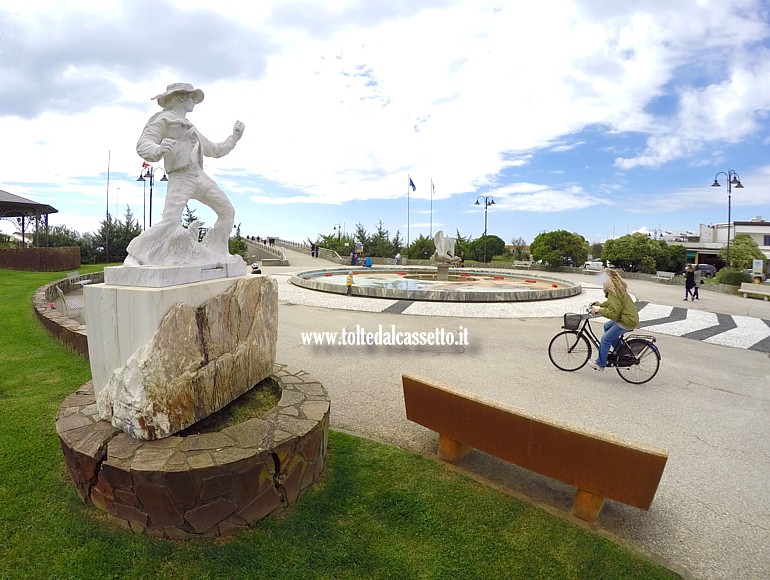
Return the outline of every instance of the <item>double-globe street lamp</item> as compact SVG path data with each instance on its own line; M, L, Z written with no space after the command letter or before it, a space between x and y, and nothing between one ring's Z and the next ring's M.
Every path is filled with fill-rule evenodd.
M491 196L478 196L476 201L474 205L481 205L479 199L484 199L484 261L487 262L487 215L488 207L495 204L494 198Z
M731 169L727 172L721 171L716 173L712 187L721 187L721 186L717 179L719 175L725 175L727 182L728 204L727 239L726 256L727 267L730 268L730 248L731 226L731 193L733 185L736 189L740 189L744 188L736 171Z
M153 188L155 179L154 176L157 170L160 170L163 174L162 178L158 181L164 182L168 181L167 175L165 171L162 167L153 167L149 164L143 163L142 169L138 178L137 181L144 182L149 179L150 196L149 197L149 226L152 227L152 206ZM143 229L146 229L145 226L144 216L146 215L144 211L144 195L143 197Z

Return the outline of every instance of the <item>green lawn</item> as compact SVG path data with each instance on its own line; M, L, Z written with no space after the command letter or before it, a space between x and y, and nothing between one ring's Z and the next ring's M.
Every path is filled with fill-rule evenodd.
M403 450L332 431L327 469L323 482L302 498L297 508L281 519L264 521L242 535L226 540L200 540L176 543L129 533L111 524L94 508L84 507L68 479L53 423L60 402L90 378L88 362L64 349L36 322L31 300L34 290L66 273L34 273L0 270L0 319L4 323L0 341L0 578L175 578L261 578L272 579L449 578L671 578L677 576L594 534L460 475L442 468L439 464ZM82 274L97 268L82 267Z

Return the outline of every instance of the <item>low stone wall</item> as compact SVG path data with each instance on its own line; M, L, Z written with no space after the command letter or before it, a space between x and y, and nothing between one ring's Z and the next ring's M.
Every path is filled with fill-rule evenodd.
M80 249L77 245L73 247L34 248L0 249L0 268L27 271L52 272L70 270L75 270L80 267L81 261Z
M263 518L281 513L294 505L305 491L319 480L326 459L330 406L328 394L321 384L306 373L277 364L271 378L281 391L280 403L263 417L253 419L210 433L171 437L152 441L135 440L98 417L92 383L87 383L63 402L57 415L56 427L68 471L83 501L107 513L110 520L133 532L174 539L234 535Z
M103 282L103 271L70 279L69 278L53 282L37 289L33 297L33 305L37 318L46 329L62 344L83 357L88 358L88 344L86 330L86 326L75 320L64 315L62 311L55 309L52 305L57 297L56 287L60 288L65 295L77 286L77 281L90 278L94 284Z

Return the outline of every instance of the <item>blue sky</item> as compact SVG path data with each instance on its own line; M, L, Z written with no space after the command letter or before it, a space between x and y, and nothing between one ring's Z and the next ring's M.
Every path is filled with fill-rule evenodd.
M404 239L441 230L478 238L484 231L484 208L473 204L479 196L492 196L496 203L488 209L488 232L508 241L521 236L529 243L539 232L567 228L594 242L640 230L697 231L700 225L727 221L727 187L709 187L718 171L737 170L745 187L732 194L732 219L770 218L770 5L756 0L635 2L556 0L546 3L490 1L265 1L247 9L241 1L170 0L151 2L30 0L22 3L0 0L0 189L58 208L50 223L94 232L107 210L122 217L128 204L141 225L149 194L136 179L142 163L134 148L145 121L159 108L151 98L172 82L189 82L205 91L205 100L188 116L210 140L224 140L237 119L247 124L244 137L227 157L206 160L206 170L229 195L244 235L275 235L300 242L362 223L371 233L379 220ZM153 222L159 221L165 188L159 182L153 193ZM215 215L194 201L197 215L211 225ZM407 198L408 175L418 188ZM0 220L0 229L11 232L13 224ZM431 215L431 179L435 185Z

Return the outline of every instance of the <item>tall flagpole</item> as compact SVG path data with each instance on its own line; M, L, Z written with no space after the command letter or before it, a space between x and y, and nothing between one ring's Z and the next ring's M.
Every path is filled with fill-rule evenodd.
M408 249L410 245L410 214L409 210L410 190L411 179L408 174L407 191L407 223L408 221L407 228L407 257L408 255Z
M110 170L111 152L112 151L108 150L107 182L106 199L106 215L105 238L105 244L106 262L109 262L109 231L110 227L109 204L109 194L110 174Z
M433 208L432 210L433 201L434 185L431 177L431 188L430 209L430 236L431 240L433 238L432 229L432 220Z

